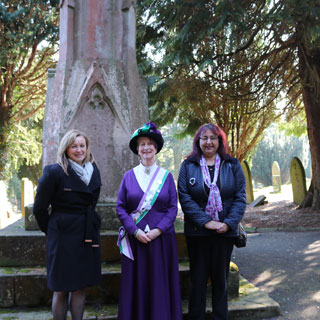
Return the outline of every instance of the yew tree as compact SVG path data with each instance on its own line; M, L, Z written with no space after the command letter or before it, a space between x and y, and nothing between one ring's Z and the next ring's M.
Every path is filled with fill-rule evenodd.
M54 67L55 63L55 54L57 50L56 46L58 39L58 10L59 0L53 0L49 1L41 0L11 0L9 1L0 1L0 30L1 34L0 41L0 178L4 177L5 170L4 170L9 158L9 140L17 126L21 128L23 121L36 114L45 105L46 83L48 69Z
M304 206L310 204L315 209L320 209L320 25L320 0L308 0L251 1L245 0L157 0L153 1L143 0L140 7L145 13L144 25L145 36L151 46L158 61L154 65L150 85L152 110L154 119L163 122L176 120L185 123L186 132L194 132L195 127L206 121L213 121L219 124L228 134L233 154L240 158L244 157L261 136L263 129L285 113L288 122L301 108L305 108L312 161L313 180Z

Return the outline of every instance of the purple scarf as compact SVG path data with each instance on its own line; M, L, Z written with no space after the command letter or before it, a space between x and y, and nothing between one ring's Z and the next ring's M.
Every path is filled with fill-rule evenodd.
M213 220L218 221L219 221L219 219L218 212L222 211L222 203L220 194L219 190L217 186L217 181L218 179L221 160L221 159L218 153L216 156L214 176L212 183L209 172L209 171L206 160L205 159L203 155L201 159L200 164L204 181L206 185L210 190L208 200L205 211L211 216Z

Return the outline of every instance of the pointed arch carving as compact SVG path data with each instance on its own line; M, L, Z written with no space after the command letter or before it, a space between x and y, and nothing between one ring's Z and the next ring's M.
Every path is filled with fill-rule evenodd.
M99 83L95 83L91 88L88 95L88 99L87 104L90 109L103 109L109 104L110 106L110 103L107 98L105 92L103 88Z

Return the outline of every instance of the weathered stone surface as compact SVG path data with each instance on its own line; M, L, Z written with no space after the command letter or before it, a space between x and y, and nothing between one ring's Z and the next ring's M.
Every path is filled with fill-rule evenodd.
M252 203L250 202L254 201L254 197L253 188L251 171L249 165L246 160L244 160L241 162L241 166L243 170L245 176L246 182L246 189L247 203Z
M239 296L239 270L237 269L230 268L229 272L228 283L228 295L229 299L233 299Z
M33 204L31 204L25 207L25 220L24 218L25 226L25 230L40 230L36 220L33 214Z
M228 309L228 319L232 320L247 319L265 319L278 316L280 313L280 307L278 303L269 297L269 296L242 277L240 277L240 294L239 298L234 299L229 302Z
M279 165L277 161L274 161L272 167L272 179L273 191L274 193L278 193L281 192L281 178L280 169Z
M176 235L177 244L178 252L178 256L179 260L187 260L188 258L188 253L186 243L185 236L183 232L177 232Z
M11 275L6 275L5 273L1 272L0 273L0 306L1 308L12 307L14 306L14 287L15 289L14 282L14 277Z
M51 305L52 293L47 287L46 273L45 268L14 268L12 275L8 276L3 274L0 267L0 307L24 307L47 306ZM86 288L86 300L88 304L113 304L118 302L120 292L121 268L121 264L104 264L102 268L102 280L100 285ZM189 266L187 262L183 262L179 266L181 294L182 299L187 299L189 295L190 284L189 271ZM239 274L237 270L230 270L230 275L228 281L228 294L230 300L238 296L239 286ZM208 285L208 295L211 295L211 284L209 280Z
M228 306L228 319L231 320L265 319L273 317L277 317L280 313L280 308L278 303L273 300L261 290L259 290L251 284L242 278L241 281L243 289L241 288L243 294L237 298L230 300ZM3 309L1 313L3 319L43 320L52 320L52 314L49 308L42 309L44 308L31 309L25 308L23 309L19 308L19 310L13 309ZM104 304L100 305L86 305L84 316L84 319L89 320L117 320L118 304ZM182 303L183 319L187 319L188 313L187 307L188 303L187 300L183 300ZM207 299L207 309L206 318L207 320L211 319L211 299ZM71 316L66 319L71 319Z
M140 78L137 67L135 47L135 38L136 20L135 15L136 1L112 0L89 1L85 0L76 1L66 0L61 2L60 17L60 54L53 83L49 84L51 89L47 95L44 125L43 146L43 165L55 162L60 139L67 130L76 128L82 130L89 136L93 153L101 173L103 183L100 196L100 203L106 203L115 202L123 173L137 164L138 158L128 149L128 142L133 131L147 121L147 93L145 81Z
M258 289L241 277L241 288L242 294L237 298L230 300L228 306L228 319L230 320L265 319L273 317L277 317L280 313L280 308L278 303L273 300L261 290ZM31 309L26 308L12 309L2 309L1 315L3 319L43 320L52 320L52 314L49 308L44 308ZM86 305L84 316L84 319L91 320L117 320L118 304L104 304L100 305ZM183 318L187 319L188 312L187 307L188 303L187 300L183 300L182 303ZM211 299L207 299L207 308L206 319L211 319ZM69 316L67 320L71 319Z
M26 231L24 228L24 219L21 219L5 229L0 230L0 266L4 267L8 266L12 267L27 266L34 266L45 265L46 236L42 232L38 231ZM120 261L120 254L119 249L116 244L118 236L118 231L101 231L101 240L102 262L106 263L111 262ZM181 232L176 233L179 260L183 260L188 258L184 234Z
M305 171L303 166L302 163L299 158L295 157L294 157L291 162L290 169L290 174L292 186L293 196L293 202L299 204L301 204L305 198L307 193Z
M114 270L104 270L103 273L101 284L98 286L91 287L86 289L86 301L89 303L98 303L103 304L107 303L110 304L114 303L118 303L119 295L120 294L121 268L119 264L118 266L114 267Z
M52 293L47 287L47 282L46 275L44 272L30 271L27 273L20 273L15 276L15 306L26 306L30 307L43 306L49 306L51 303Z
M116 212L116 204L117 203L114 202L110 203L98 203L96 209L99 214L100 214L101 220L101 229L104 230L118 230L120 226L120 222Z
M45 265L45 249L46 245L45 238L41 232L33 231L32 230L32 234L24 235L5 235L2 231L0 234L0 266L8 266L12 267L17 266L22 266Z
M100 214L101 220L101 230L118 230L120 226L120 222L117 215L116 210L116 203L112 202L114 203L98 203L96 209L96 211ZM37 223L33 214L33 207L34 206L30 205L26 207L25 208L25 229L28 230L39 230L39 227Z

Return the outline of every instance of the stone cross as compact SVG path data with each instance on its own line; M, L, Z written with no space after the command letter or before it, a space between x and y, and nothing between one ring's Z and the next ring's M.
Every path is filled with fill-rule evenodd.
M244 160L241 162L241 166L243 170L245 176L246 182L246 191L247 203L250 203L255 200L254 199L253 188L251 171L249 165L246 160Z
M292 186L293 196L293 202L299 204L301 204L305 198L307 193L305 171L303 166L302 163L299 158L295 157L294 157L291 162L290 169L290 174Z
M100 204L114 204L117 198L118 191L123 174L137 163L138 158L130 151L128 145L130 137L134 130L147 121L147 94L146 85L139 75L136 58L135 36L136 28L136 0L97 0L93 1L83 0L65 0L60 2L60 46L59 59L54 77L50 70L44 123L43 146L43 166L56 162L57 150L61 138L68 129L79 129L89 136L91 143L93 155L100 170L103 184L100 197Z
M281 178L280 169L279 165L277 161L274 161L272 165L272 178L273 192L276 193L280 193L281 191Z

